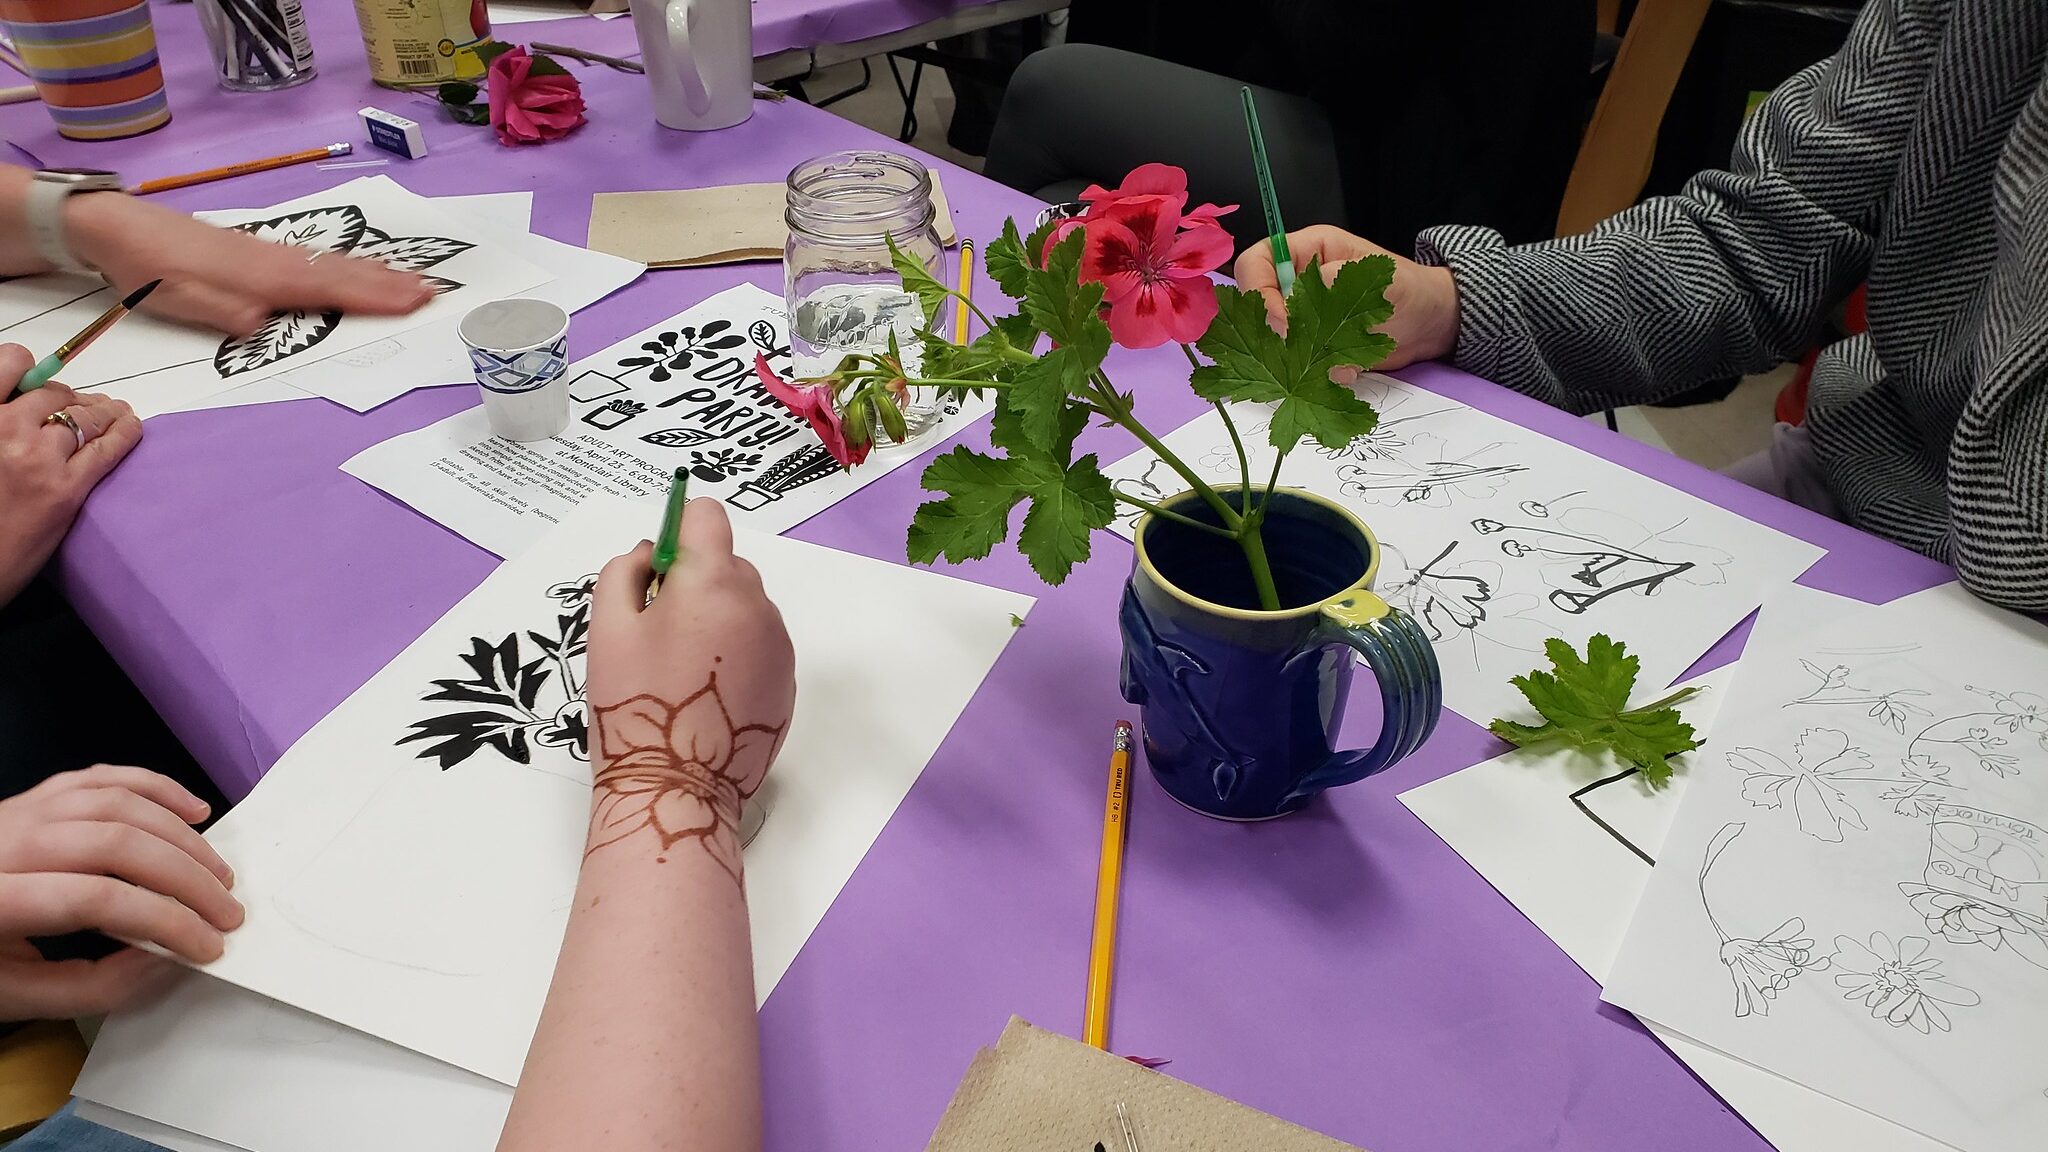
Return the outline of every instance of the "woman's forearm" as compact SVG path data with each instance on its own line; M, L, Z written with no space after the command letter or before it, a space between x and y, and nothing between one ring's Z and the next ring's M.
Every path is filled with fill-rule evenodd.
M499 1147L500 1152L557 1152L570 1148L630 1152L672 1149L708 1152L752 1152L760 1143L759 1081L751 953L742 883L723 861L738 861L738 845L720 842L716 856L694 837L664 847L651 831L593 849L586 859L555 975ZM711 836L730 840L734 832L721 826Z

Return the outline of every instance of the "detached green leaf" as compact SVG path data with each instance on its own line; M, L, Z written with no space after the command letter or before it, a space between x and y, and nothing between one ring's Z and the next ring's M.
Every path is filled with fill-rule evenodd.
M1583 661L1566 641L1552 637L1544 647L1555 671L1537 670L1511 680L1547 722L1536 727L1496 718L1489 731L1517 746L1556 742L1591 750L1606 749L1640 770L1652 787L1661 787L1672 775L1667 757L1701 747L1693 729L1672 706L1696 694L1697 688L1687 688L1663 698L1653 706L1629 710L1627 704L1639 671L1639 659L1626 653L1625 646L1602 634L1591 637Z
M904 252L895 245L893 238L885 237L893 268L902 280L903 287L918 298L928 327L935 325L941 310L951 297L946 286L933 277L920 259Z
M472 83L458 81L442 82L437 91L438 98L443 104L458 105L468 105L476 99L479 93L479 87Z
M918 508L909 530L907 554L912 563L930 564L941 556L951 563L984 558L1007 537L1009 515L1019 502L1030 501L1017 544L1038 575L1050 585L1062 584L1074 565L1090 556L1092 531L1106 527L1114 517L1114 497L1092 454L1067 467L1044 457L990 457L961 446L934 460L923 475L923 487L947 494Z
M990 243L984 255L985 269L1004 294L1014 299L1022 299L1028 290L1027 272L1032 266L1014 220L1007 220L998 239Z
M1203 399L1277 404L1268 437L1275 449L1290 450L1306 436L1334 450L1373 430L1378 414L1349 390L1329 380L1331 370L1343 366L1371 367L1393 351L1394 341L1370 328L1392 315L1383 293L1391 278L1391 260L1371 258L1345 264L1333 284L1325 285L1314 263L1303 272L1289 301L1289 333L1284 339L1270 329L1263 297L1225 285L1215 286L1220 313L1197 347L1215 363L1194 371L1193 386Z
M451 116L459 122L470 125L483 125L489 123L489 108L482 104L471 104L469 105L448 105L444 106Z

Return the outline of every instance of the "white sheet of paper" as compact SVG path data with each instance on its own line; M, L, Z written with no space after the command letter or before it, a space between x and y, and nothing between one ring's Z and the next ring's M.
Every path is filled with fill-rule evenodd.
M533 196L531 191L442 196L432 198L439 206L459 213L472 213L483 217L496 226L520 232L530 231Z
M1969 1152L2038 1152L2048 1118L2048 884L2048 701L2040 692L2048 656L2048 632L2024 618L1998 613L1951 584L1797 635L1760 634L1744 657L1718 724L1729 735L1696 771L1606 984L1605 998L1716 1049Z
M589 501L540 546L508 563L290 749L255 790L207 835L235 865L248 920L209 971L223 979L503 1082L515 1083L548 983L583 851L589 807L589 765L571 751L581 730L579 623L584 578L658 521L656 502ZM801 704L764 793L767 822L746 855L758 995L766 998L1003 649L1031 598L785 539L743 531L739 551L759 568L796 641ZM914 642L904 642L903 620L917 620ZM448 700L424 698L461 680ZM848 753L847 733L859 733L859 754Z
M438 277L454 286L408 317L293 315L276 319L250 340L230 342L217 335L141 315L122 320L67 368L62 379L73 387L102 390L128 401L142 417L178 410L207 395L249 383L437 321L460 316L478 304L539 285L549 274L502 247L474 240L477 229L385 177L357 181L266 209L201 214L211 222L229 226L284 221L256 230L266 238L321 250L373 256ZM47 275L0 285L0 338L35 348L54 348L119 299L119 295L96 276Z
M1510 678L1541 665L1544 640L1560 636L1579 648L1600 631L1623 641L1642 661L1641 685L1666 686L1777 589L1789 585L1821 556L1823 550L1559 441L1388 376L1362 379L1358 391L1381 412L1377 430L1336 453L1308 446L1290 453L1280 482L1337 499L1371 527L1384 551L1376 589L1388 602L1411 613L1434 640L1443 675L1446 706L1479 723L1528 712ZM1207 480L1235 482L1241 472L1221 418L1211 411L1164 438L1168 447ZM1132 495L1153 502L1186 488L1178 474L1143 449L1104 471ZM1274 453L1266 437L1269 407L1233 406L1255 478L1268 475ZM1141 513L1122 508L1116 530L1130 536Z
M570 366L572 418L568 431L554 439L524 445L492 437L480 406L364 450L342 468L499 556L516 556L595 491L635 498L665 494L675 467L691 468L693 495L716 495L730 507L736 524L778 533L809 518L934 446L989 409L991 400L969 401L917 444L877 450L853 471L840 470L808 427L762 389L754 372L755 353L765 353L777 372L790 370L788 330L783 300L751 285L739 285Z
M312 394L292 386L281 377L272 377L254 383L219 391L194 401L180 409L186 412L259 405L294 400L313 398Z
M159 996L107 1018L73 1092L77 1096L153 1126L147 1131L113 1125L160 1143L163 1128L255 1152L490 1152L499 1137L512 1096L512 1088L200 973L185 970Z
M462 318L458 313L312 363L283 374L293 386L365 413L416 388L473 381L471 364L457 330ZM516 228L503 218L512 206L493 205L465 221L476 241L510 253L546 271L553 278L518 295L547 300L574 314L638 279L646 270L642 264L530 233L523 220ZM448 197L435 201L445 207L462 210L467 197ZM518 194L525 197L524 214L530 218L531 193ZM378 176L357 183L390 182L390 177Z
M182 1130L172 1126L117 1110L80 1098L75 1105L75 1114L80 1118L123 1133L174 1152L252 1152L247 1149Z
M1399 798L1596 980L1604 981L1652 869L1616 837L1656 857L1693 773L1728 737L1715 735L1714 721L1734 670L1731 666L1699 678L1708 691L1681 707L1707 747L1674 759L1675 775L1664 789L1652 791L1633 776L1604 785L1581 757L1569 751L1518 750L1410 790ZM1947 1146L1649 1022L1653 1034L1782 1152L1939 1152ZM1759 627L1797 631L1823 625L1862 608L1860 602L1796 585L1770 600ZM1612 835L1589 817L1597 816L1615 830Z

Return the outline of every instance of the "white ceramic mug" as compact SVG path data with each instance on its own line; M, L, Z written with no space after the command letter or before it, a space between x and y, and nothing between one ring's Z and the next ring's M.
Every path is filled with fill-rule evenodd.
M753 112L752 0L630 0L631 13L659 124L670 128L693 131L720 130L746 121Z

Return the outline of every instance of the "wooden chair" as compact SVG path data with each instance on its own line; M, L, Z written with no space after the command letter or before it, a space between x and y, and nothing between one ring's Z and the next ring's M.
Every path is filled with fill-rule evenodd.
M1649 175L1661 121L1712 0L1638 0L1585 134L1558 215L1557 236L1576 235L1636 202ZM1611 34L1619 17L1621 0L1598 0L1597 17L1600 30Z
M0 1036L0 1145L13 1138L57 1111L65 1104L85 1058L86 1047L76 1027L69 1021L27 1023Z

